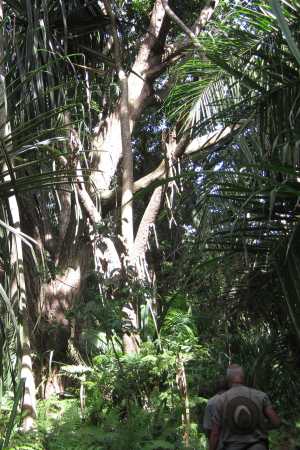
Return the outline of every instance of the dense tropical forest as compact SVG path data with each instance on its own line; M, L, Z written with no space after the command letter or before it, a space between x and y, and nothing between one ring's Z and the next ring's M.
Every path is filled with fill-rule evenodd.
M295 450L300 448L300 96L300 1L289 0L0 0L0 449L67 450L116 450L207 449L207 442L201 422L207 401L215 392L215 383L231 362L243 365L249 385L267 392L282 419L282 426L269 434L272 450Z

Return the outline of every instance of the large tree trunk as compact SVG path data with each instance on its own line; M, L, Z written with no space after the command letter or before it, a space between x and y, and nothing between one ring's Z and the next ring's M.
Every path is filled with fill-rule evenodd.
M86 283L88 273L93 269L93 250L85 220L76 219L75 210L77 206L74 195L65 190L68 187L64 185L64 190L57 193L60 198L60 212L56 213L59 217L63 216L59 223L59 228L55 230L49 217L54 213L46 207L49 199L46 195L37 193L32 196L28 194L22 196L21 210L22 214L22 229L25 233L29 234L39 243L46 258L45 274L38 273L32 259L31 252L26 249L26 261L25 272L27 288L29 295L28 307L30 312L31 321L35 331L33 343L39 357L35 364L36 374L38 378L40 387L40 396L47 397L55 393L61 393L64 388L58 373L59 363L72 362L69 352L71 333L73 324L68 316L80 295Z
M117 171L118 165L122 156L121 219L122 238L125 245L125 254L121 260L126 271L126 265L134 266L142 284L145 280L145 272L142 274L142 265L146 269L145 246L148 241L149 226L154 223L160 207L162 198L162 188L156 189L146 210L139 228L135 246L133 235L133 212L132 197L134 192L131 135L136 121L144 110L148 100L153 93L153 81L174 61L170 56L168 61L164 60L166 52L165 43L170 24L166 17L166 11L162 0L156 0L152 12L148 29L144 37L129 75L125 75L122 65L119 38L117 31L116 22L110 0L105 0L105 6L106 10L111 19L114 38L114 56L121 89L121 99L114 112L107 118L104 129L93 139L93 167L97 169L93 177L98 191L105 197L109 191L111 182ZM209 19L217 2L208 1L205 5L193 27L193 40ZM127 318L133 331L139 329L137 307L129 297L128 302L124 305L123 312ZM124 334L123 341L125 352L132 352L137 350L139 340L138 333L134 332ZM170 48L175 59L187 43L181 39ZM166 168L163 161L161 167L160 176L165 175ZM127 282L130 283L130 275Z
M88 269L93 268L101 272L104 278L108 278L125 267L124 261L118 253L112 239L100 235L98 230L102 224L102 218L94 203L79 167L78 183L75 187L75 195L67 192L65 185L62 191L44 195L37 193L32 197L30 208L24 199L20 205L24 230L32 235L48 253L49 282L41 282L32 269L32 264L27 264L26 272L27 284L34 300L30 305L30 310L34 310L38 325L39 332L36 339L36 346L42 353L46 351L44 359L49 359L48 343L55 352L54 359L64 358L70 334L70 324L65 313L72 307L82 288ZM129 263L133 255L132 196L136 184L139 190L144 183L149 183L148 176L133 184L132 165L131 134L135 124L144 110L153 90L153 82L168 66L174 62L186 44L182 39L165 48L165 41L170 24L166 17L166 13L161 0L156 0L152 12L148 29L142 41L130 73L120 80L122 87L122 96L114 111L109 115L104 126L94 138L92 144L92 164L96 170L92 176L97 193L104 198L110 189L123 154L122 211L122 242L125 246L125 259L129 256ZM158 189L144 216L136 242L140 240L141 234L146 235L150 223L154 222L159 210L162 191ZM59 198L58 230L54 230L50 218L49 205L54 203ZM124 306L133 329L139 328L135 306L130 303ZM136 351L137 338L133 338L130 342L124 343L125 351ZM154 179L165 174L165 164L163 160L158 171L149 176ZM82 211L82 217L78 223L75 212L79 205L74 198L79 200ZM193 32L197 34L206 22L198 19ZM166 50L173 52L174 58Z

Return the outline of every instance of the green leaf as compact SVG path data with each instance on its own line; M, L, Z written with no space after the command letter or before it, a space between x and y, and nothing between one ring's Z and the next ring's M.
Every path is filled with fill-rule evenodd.
M168 443L167 441L159 439L155 439L157 440L154 440L149 443L143 445L143 449L146 450L156 450L157 448L168 449L174 449L174 444Z
M284 35L286 39L290 49L297 61L300 66L300 51L298 46L292 36L288 23L283 14L279 0L271 0L272 9L276 17L283 34Z
M5 304L7 310L10 316L15 327L16 332L18 329L17 320L9 299L1 283L0 286L0 298L1 296Z
M23 395L25 383L25 379L22 378L19 383L14 399L13 408L12 408L8 424L6 428L5 436L4 440L2 444L0 444L0 450L4 449L8 446L14 426L15 426L17 414L17 409L20 401Z

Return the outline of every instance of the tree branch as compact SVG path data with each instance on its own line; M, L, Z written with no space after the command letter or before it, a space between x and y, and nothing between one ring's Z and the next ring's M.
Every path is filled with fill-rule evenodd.
M135 240L134 247L134 253L136 258L144 258L146 250L149 237L149 230L151 225L155 223L155 221L160 209L163 195L163 186L158 186L153 192L150 200L147 206L140 223L138 229Z
M184 24L184 23L175 13L170 7L168 3L168 0L162 0L162 3L167 14L184 32L190 39L195 47L200 48L201 48L201 44L198 42L196 34Z
M222 144L233 137L234 133L241 128L241 125L235 125L224 128L194 139L189 144L187 136L183 136L177 145L173 153L173 159L193 157L205 150L211 149L216 145ZM133 193L136 193L148 187L157 180L163 179L166 173L166 165L165 160L162 160L160 164L153 171L137 180L133 184ZM118 190L106 190L101 193L101 199L107 206L118 194Z
M166 21L166 11L161 0L156 0L151 15L149 26L138 52L128 78L128 95L129 109L130 131L132 132L135 123L145 107L147 100L152 94L151 86L156 77L165 71L168 66L172 64L182 56L183 52L190 44L190 36L186 39L179 38L173 46L169 47L169 53L165 47L165 41L168 29L168 21ZM94 183L99 191L103 192L103 200L107 196L107 192L112 179L116 172L122 154L120 118L120 104L118 104L114 112L109 115L106 120L106 126L102 133L95 136L92 143L93 151L93 166L96 170L93 174ZM198 17L191 30L193 38L198 34L210 18L219 0L209 0L202 9Z
M150 66L150 61L160 40L163 46L166 37L165 22L165 11L160 0L156 0L151 15L149 26L138 52L128 78L128 98L129 108L130 132L132 132L135 122L144 108L145 103L151 92L148 82L145 78L145 74ZM116 172L122 153L120 114L120 103L118 103L114 111L107 117L105 126L102 133L94 136L92 144L93 152L93 160L92 165L96 170L93 175L94 183L101 192L104 189L108 189L112 179Z
M127 250L129 254L133 251L133 245L134 241L133 234L133 205L132 201L133 197L133 161L129 112L129 102L128 79L122 66L120 44L117 29L116 19L109 0L104 0L104 3L111 20L114 43L114 55L117 68L119 81L121 90L120 109L121 136L122 140L122 189L121 212L121 221L122 235L127 245Z
M219 3L219 0L207 0L197 19L191 28L188 28L176 15L169 6L167 1L164 0L164 4L166 12L183 30L188 37L185 39L179 38L175 43L171 45L166 49L164 57L160 63L151 66L147 73L147 77L157 77L173 64L180 59L184 51L190 47L191 41L199 50L201 46L197 40L197 37L209 21Z

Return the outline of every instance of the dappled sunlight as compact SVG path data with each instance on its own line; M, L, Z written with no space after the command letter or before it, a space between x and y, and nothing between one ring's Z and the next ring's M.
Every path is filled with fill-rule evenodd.
M0 243L0 450L212 450L258 444L265 450L300 450L300 224L300 32L300 5L298 0L134 0L115 1L0 0Z
M43 293L44 297L42 305L42 313L45 319L51 323L54 322L67 326L70 322L66 317L66 312L72 307L74 298L79 294L81 278L81 270L79 265L76 269L68 268L65 273L58 276L53 280L51 280L48 284L44 286L44 291Z

